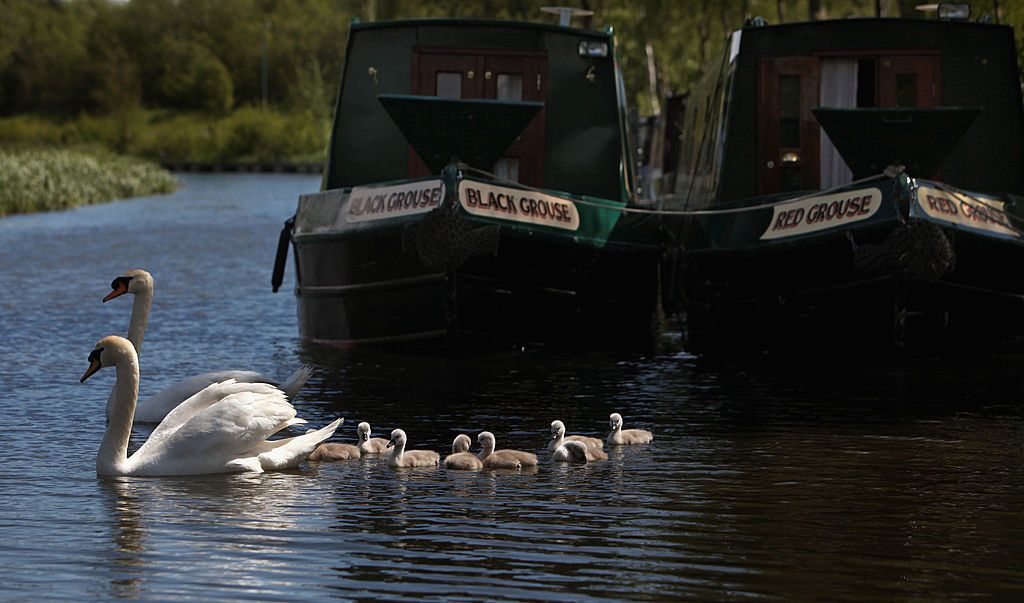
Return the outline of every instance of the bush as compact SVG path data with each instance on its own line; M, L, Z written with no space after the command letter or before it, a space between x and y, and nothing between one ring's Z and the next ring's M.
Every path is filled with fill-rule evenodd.
M285 112L244 107L222 117L207 113L165 113L141 110L125 111L117 115L97 116L85 114L63 123L36 116L20 116L0 119L0 147L13 148L61 146L95 146L162 162L314 162L324 160L328 138L328 121L308 111Z
M0 142L7 146L28 146L57 145L63 143L64 131L63 127L58 123L35 116L29 115L21 115L0 120Z
M0 150L0 211L0 215L62 209L82 205L144 195L170 193L177 189L177 180L168 172L151 163L128 157L104 153L91 154L79 151L51 150Z
M222 153L226 160L239 162L256 161L289 161L306 160L310 157L323 158L327 141L321 124L311 114L285 114L248 107L235 112L222 123L225 142Z

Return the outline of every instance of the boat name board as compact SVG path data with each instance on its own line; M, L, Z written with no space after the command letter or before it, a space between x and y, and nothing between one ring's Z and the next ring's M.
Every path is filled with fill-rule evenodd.
M347 222L354 223L424 213L440 206L445 194L445 186L441 179L432 179L387 186L367 187L354 187L351 191L344 215Z
M920 185L917 190L917 201L922 210L930 217L969 228L1020 237L1021 233L1013 227L1005 211L1005 201L988 198L977 198L965 193L945 190Z
M834 194L803 198L792 202L782 203L773 207L773 215L771 221L759 239L763 240L778 239L832 228L868 219L876 213L881 205L882 193L878 188L871 188L852 190Z
M459 200L464 209L470 214L487 217L552 227L576 232L580 225L579 211L572 200L533 191L497 186L487 183L465 179L459 183Z

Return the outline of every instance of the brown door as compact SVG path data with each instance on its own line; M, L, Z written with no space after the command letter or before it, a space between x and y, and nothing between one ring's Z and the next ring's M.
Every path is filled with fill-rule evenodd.
M938 87L938 78L937 55L897 55L879 57L879 107L934 107L939 94Z
M470 50L436 49L415 49L413 59L413 94L467 99L476 98L535 101L543 101L546 97L546 55L537 53L524 54L500 53ZM491 170L501 177L539 187L543 181L543 149L544 111L543 108ZM409 174L413 177L429 175L429 170L410 148Z
M759 191L763 193L817 189L820 181L819 164L819 127L811 110L819 105L819 63L817 57L785 57L781 58L764 58L760 60L758 85L759 103L758 125L759 145Z

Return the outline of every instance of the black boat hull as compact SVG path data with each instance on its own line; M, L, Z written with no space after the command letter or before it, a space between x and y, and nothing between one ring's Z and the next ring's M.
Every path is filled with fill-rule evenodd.
M647 345L652 339L657 306L657 250L649 248L624 249L610 244L602 248L501 232L496 253L472 257L459 266L440 270L426 267L413 249L404 249L400 228L359 236L294 237L296 268L301 280L297 292L300 336L304 339L338 345L433 341L439 345L468 340L519 345L542 343L613 346Z
M972 355L1019 350L1024 339L1024 273L1006 274L1002 267L1024 265L1024 248L970 233L945 233L956 261L949 271L936 278L917 278L903 270L872 269L859 265L858 250L842 233L750 253L721 252L689 255L682 279L687 302L687 346L691 351L709 354L761 353L860 355ZM938 253L921 248L921 257L928 259ZM862 233L861 245L871 235Z

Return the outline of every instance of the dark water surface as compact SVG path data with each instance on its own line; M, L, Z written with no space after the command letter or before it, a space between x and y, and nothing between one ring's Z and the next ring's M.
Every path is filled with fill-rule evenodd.
M711 364L676 351L618 357L605 353L535 351L426 357L379 351L340 351L304 346L297 339L291 264L282 294L271 294L268 282L280 223L293 212L298 194L317 190L318 177L289 175L186 175L179 193L62 212L0 219L0 418L4 443L0 465L0 600L210 599L243 600L379 599L384 600L598 600L633 599L913 600L1020 599L1024 594L1024 363L1017 359L890 366L869 359L765 366ZM345 415L337 441L353 442L356 422L368 420L380 436L399 426L408 432L411 446L447 450L455 434L491 430L502 447L541 449L551 420L561 418L572 432L603 435L612 410L657 434L654 444L613 450L610 461L577 467L543 463L535 473L390 470L381 459L304 466L296 472L180 478L97 479L94 468L112 370L78 384L97 339L126 331L130 300L99 303L113 277L134 266L153 272L157 291L141 360L143 396L188 374L223 368L247 368L282 377L306 362L317 370L295 406L315 426ZM133 450L149 432L136 427Z

